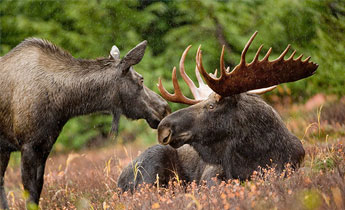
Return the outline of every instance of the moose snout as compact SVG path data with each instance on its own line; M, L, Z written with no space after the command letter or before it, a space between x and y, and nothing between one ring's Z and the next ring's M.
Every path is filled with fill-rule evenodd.
M164 118L170 114L171 114L171 109L168 103L164 100L161 105L160 107L162 107L157 113L156 111L156 115L160 120L160 121Z
M163 118L167 116L172 113L171 109L168 103L166 101L165 104L166 102L163 116Z
M153 110L151 110L152 114L151 115L151 119L149 119L147 120L151 128L156 129L161 121L162 120L171 113L171 110L167 102L164 101L165 104L162 104L161 106L162 108L157 111Z
M162 121L162 119L170 114L171 114L171 109L168 103L166 102L168 101L166 101L159 96L161 100L160 108L161 107L163 108L159 110L160 114L160 118Z
M163 145L168 145L171 141L171 139L172 133L170 128L163 126L159 126L158 129L158 142Z

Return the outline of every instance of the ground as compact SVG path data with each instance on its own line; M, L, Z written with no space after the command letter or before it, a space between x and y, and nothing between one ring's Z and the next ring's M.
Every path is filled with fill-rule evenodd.
M273 168L263 175L253 174L253 180L241 183L236 180L221 183L210 188L192 183L186 186L180 183L177 176L168 188L154 186L145 186L133 193L122 193L118 190L116 181L123 168L146 147L133 143L125 145L116 144L108 147L81 151L77 153L53 154L49 157L45 174L45 183L40 202L40 209L180 209L333 209L345 209L345 106L344 99L334 99L323 96L315 96L305 104L295 105L285 101L288 105L282 105L276 104L275 107L282 116L289 129L301 139L306 151L306 157L300 169L294 173L287 172L287 176L276 176ZM19 166L12 161L5 175L7 198L12 209L24 209L26 195L22 189ZM332 101L327 105L322 105L326 101Z

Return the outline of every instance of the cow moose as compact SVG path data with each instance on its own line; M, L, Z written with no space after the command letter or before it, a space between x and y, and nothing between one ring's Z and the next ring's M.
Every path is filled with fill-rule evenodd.
M0 85L1 89L0 98L0 209L8 209L4 187L4 175L12 151L21 151L21 164L22 180L24 188L29 194L28 203L38 204L44 180L45 162L64 124L72 117L97 112L105 112L113 115L113 124L112 129L116 132L120 114L132 119L145 119L152 128L156 128L163 117L170 113L170 109L166 101L143 84L143 77L134 70L132 66L140 62L144 55L147 43L143 41L131 50L121 59L119 49L114 45L109 57L92 60L80 59L75 58L69 53L47 41L35 38L30 38L25 40L0 59Z
M258 60L262 45L260 46L252 62L248 64L245 60L246 53L257 33L256 31L247 43L242 52L240 62L232 71L224 66L224 46L220 58L220 77L217 79L217 72L213 75L207 73L202 64L202 53L200 47L197 52L196 59L197 66L196 71L202 75L207 84L197 88L192 81L185 73L183 65L187 53L190 47L185 50L180 62L180 71L183 78L191 90L195 99L189 99L182 94L176 78L176 68L173 69L173 82L175 93L171 94L166 91L159 79L159 89L163 97L169 101L191 104L192 106L179 110L165 117L158 126L158 139L159 143L177 148L185 144L191 145L206 163L221 165L226 179L234 179L247 180L256 169L268 167L275 167L278 172L283 171L287 163L295 169L299 166L305 155L304 149L300 140L289 131L276 111L259 97L252 93L260 93L271 90L274 86L283 83L296 81L313 75L319 65L309 61L310 57L302 61L302 55L294 60L295 50L287 60L283 59L290 49L290 44L277 59L273 61L268 60L271 53L271 47L262 60Z
M220 61L221 77L216 79L217 71L213 74L208 75L202 65L200 46L196 55L197 66L195 70L197 79L199 83L198 89L185 72L184 63L187 54L191 46L187 47L182 56L180 63L180 74L190 89L195 99L189 99L182 94L176 76L176 68L173 69L172 77L175 94L170 94L165 90L160 79L158 87L163 97L169 101L193 105L187 108L179 110L164 118L158 126L158 141L163 145L150 147L124 169L118 180L118 187L124 190L132 190L144 182L151 184L157 182L156 175L158 175L160 184L167 184L170 178L178 175L180 179L190 182L212 181L212 177L223 179L237 179L244 180L249 179L252 173L260 167L275 167L280 173L289 162L293 168L297 168L303 159L305 152L299 139L292 134L286 127L277 112L256 95L270 91L278 84L295 81L312 75L319 65L308 62L310 57L303 61L301 56L294 60L295 50L287 60L283 60L290 47L289 45L276 61L268 61L271 49L260 62L258 59L262 46L258 50L252 63L246 64L245 55L257 32L255 32L243 50L240 64L231 72L224 67L224 46L222 51ZM205 78L207 85L201 80L200 72ZM141 174L134 174L138 170Z
M132 191L144 183L149 184L157 184L161 186L167 186L170 180L177 179L186 183L195 181L196 183L201 184L205 180L208 186L213 185L214 183L212 178L216 177L220 180L222 180L224 176L222 167L219 165L209 164L203 161L193 147L187 144L184 145L176 149L168 145L159 145L159 144L148 148L122 170L117 182L117 186L123 191L128 191L128 190Z

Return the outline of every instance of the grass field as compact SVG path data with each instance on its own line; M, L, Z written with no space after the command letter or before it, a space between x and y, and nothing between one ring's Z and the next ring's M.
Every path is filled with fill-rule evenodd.
M274 169L268 171L264 177L254 173L252 180L241 183L236 180L221 183L210 188L192 183L186 186L175 180L167 189L155 186L145 186L133 193L119 193L116 180L124 167L145 148L137 143L126 145L116 145L103 148L82 151L75 153L51 155L47 163L44 188L41 196L40 209L179 209L345 209L345 100L322 96L315 96L305 104L295 105L287 99L282 103L278 103L274 106L282 116L289 129L302 140L306 152L306 156L301 168L297 172L290 174L285 178L275 175ZM8 199L11 209L24 209L26 196L22 189L19 165L13 160L6 173L5 184ZM325 101L331 101L329 105L322 105Z

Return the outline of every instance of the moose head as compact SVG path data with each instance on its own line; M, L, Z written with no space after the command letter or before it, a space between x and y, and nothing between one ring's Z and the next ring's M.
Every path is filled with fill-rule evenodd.
M133 66L141 61L144 55L147 43L145 40L131 50L120 60L120 52L116 46L113 46L110 52L109 60L114 60L116 71L114 71L118 74L113 81L115 83L113 87L117 87L117 93L114 97L113 107L111 111L114 117L113 120L113 130L117 131L118 120L121 114L122 114L131 119L137 119L144 118L152 128L156 128L163 117L170 113L170 109L167 103L157 94L144 85L144 78L134 70Z
M182 94L176 78L176 68L173 69L172 77L175 93L171 94L166 91L160 79L158 87L163 97L172 102L188 104L192 106L179 110L164 118L158 126L158 141L164 145L169 144L176 148L188 143L194 147L204 161L213 164L221 164L228 179L233 178L248 179L254 170L258 170L258 167L275 166L280 170L284 169L285 164L290 163L293 167L297 167L303 159L305 154L303 147L299 139L288 130L275 110L256 95L272 90L276 85L287 82L291 82L311 76L316 70L319 65L309 62L310 57L302 61L302 55L294 60L295 50L287 60L283 59L290 48L290 44L279 57L273 61L268 60L271 53L271 48L262 60L258 60L262 45L260 46L252 62L246 64L245 57L249 47L258 32L255 32L247 43L241 55L241 62L232 71L224 66L224 46L220 58L220 77L217 79L217 71L213 74L208 74L205 70L202 63L202 53L199 46L196 57L196 75L200 85L198 89L184 71L184 64L185 58L190 46L184 51L180 63L180 74L189 87L195 99L189 99ZM199 73L203 76L207 85L203 83Z

